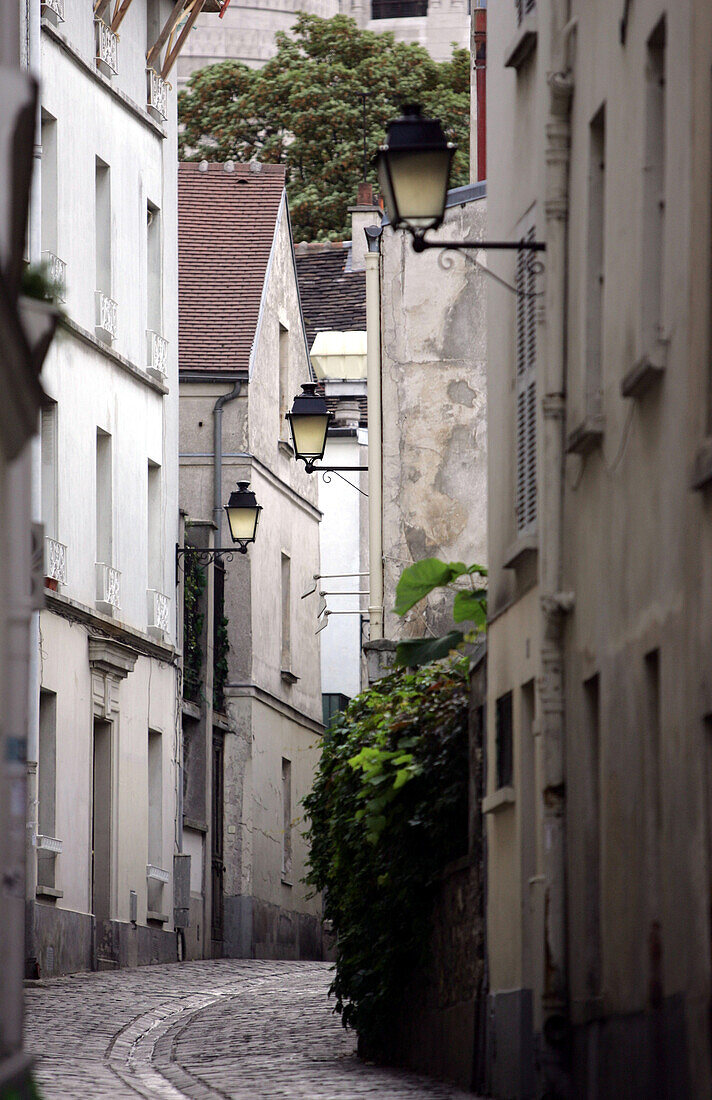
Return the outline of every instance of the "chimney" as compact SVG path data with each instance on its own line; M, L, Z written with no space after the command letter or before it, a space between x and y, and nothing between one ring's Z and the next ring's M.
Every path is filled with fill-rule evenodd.
M356 206L348 207L352 217L352 231L351 240L352 248L351 267L353 271L365 270L365 257L367 250L367 243L364 231L367 226L380 225L382 212L380 206L374 202L372 183L361 181L358 186Z
M470 175L472 183L486 179L486 55L487 15L486 0L475 0L471 18L471 48L472 66L470 165Z

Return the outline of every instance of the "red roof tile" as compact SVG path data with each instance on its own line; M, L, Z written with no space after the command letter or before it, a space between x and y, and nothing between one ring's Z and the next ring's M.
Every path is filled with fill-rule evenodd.
M285 184L284 166L263 164L259 172L254 172L249 165L235 163L233 172L226 171L224 163L209 163L204 171L196 162L180 162L178 177L179 301L179 363L181 372L243 371L247 369L257 323L263 286Z

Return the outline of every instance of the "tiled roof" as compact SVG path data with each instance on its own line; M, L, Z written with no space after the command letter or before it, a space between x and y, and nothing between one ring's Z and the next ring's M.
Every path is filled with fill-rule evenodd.
M285 184L285 171L282 166L265 164L255 173L249 165L235 163L233 171L227 171L223 163L209 163L205 171L195 162L180 162L178 177L179 280L179 363L181 372L247 371L257 323L263 286Z
M349 271L351 251L349 244L339 243L300 244L296 248L297 275L307 337L310 350L317 331L345 331L366 329L366 308L365 271Z

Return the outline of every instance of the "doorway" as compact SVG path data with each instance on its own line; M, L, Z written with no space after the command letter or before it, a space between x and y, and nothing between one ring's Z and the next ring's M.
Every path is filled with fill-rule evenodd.
M91 868L91 909L94 916L94 965L97 970L116 965L111 922L112 834L112 724L95 717L93 727L92 825Z

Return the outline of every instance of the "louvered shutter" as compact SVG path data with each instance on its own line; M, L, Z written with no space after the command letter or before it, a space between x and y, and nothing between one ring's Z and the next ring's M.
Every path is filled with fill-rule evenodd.
M57 514L57 408L54 404L43 409L41 413L41 430L40 434L41 446L41 497L42 519L45 530L45 534L52 538L57 538Z
M536 301L536 277L531 262L531 253L521 251L517 253L515 280L517 291L516 314L516 482L515 503L517 535L528 533L534 529L537 517L536 456L537 447L536 430L536 326L537 320ZM532 226L525 235L526 240L534 240L536 230Z

